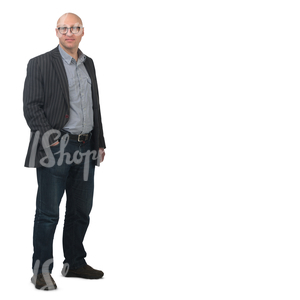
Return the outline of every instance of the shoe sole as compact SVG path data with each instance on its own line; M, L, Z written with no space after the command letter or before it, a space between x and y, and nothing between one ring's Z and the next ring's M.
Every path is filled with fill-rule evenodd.
M71 278L73 277L76 278L91 279L101 279L104 275L104 274L101 276L97 276L91 277L91 275L80 274L80 275L75 273L71 273L69 272L65 275L62 276Z

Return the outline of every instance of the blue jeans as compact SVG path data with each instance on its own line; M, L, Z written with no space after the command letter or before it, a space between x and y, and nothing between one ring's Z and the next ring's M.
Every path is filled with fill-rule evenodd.
M50 147L55 163L52 167L41 167L37 168L37 173L38 189L36 201L36 211L34 223L33 242L34 250L32 266L35 273L41 273L44 265L44 270L51 273L53 268L53 240L55 231L59 218L59 206L63 195L66 190L66 209L63 232L63 249L65 259L63 263L69 264L69 269L75 269L87 264L85 261L86 253L83 244L84 237L89 224L89 215L92 208L94 185L94 175L95 167L91 156L85 156L80 163L80 155L86 154L91 148L91 141L83 143L71 140L65 146L64 153L69 153L71 158L76 157L73 162L65 155L63 161L58 157L62 156L61 143L56 146ZM84 181L84 173L89 176ZM84 162L88 159L90 161Z

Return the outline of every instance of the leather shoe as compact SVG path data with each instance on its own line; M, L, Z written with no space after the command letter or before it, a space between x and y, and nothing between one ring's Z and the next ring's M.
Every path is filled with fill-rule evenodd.
M54 290L58 287L57 286L55 282L50 273L44 273L46 274L41 273L36 275L35 275L31 278L31 282L35 285L35 288L42 290Z
M62 275L66 277L76 277L88 279L98 279L102 278L104 274L102 271L93 269L93 268L88 265L84 265L84 266L77 269L71 269L67 270L64 265L62 271Z

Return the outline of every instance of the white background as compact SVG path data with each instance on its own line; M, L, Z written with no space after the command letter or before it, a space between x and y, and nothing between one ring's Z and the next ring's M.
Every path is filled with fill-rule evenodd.
M23 296L29 299L67 299L139 299L204 299L299 299L300 262L299 223L299 183L300 175L299 128L300 30L298 1L217 1L167 0L53 1L45 2L29 0L7 2L1 12L1 145L1 265L0 278L1 292L8 300ZM31 283L32 233L37 185L35 170L23 167L29 139L29 131L22 112L22 94L28 59L57 47L58 41L55 32L56 21L64 12L74 12L82 18L86 30L80 46L83 52L93 58L97 73L104 130L107 145L105 162L96 170L96 187L91 222L85 241L89 264L104 271L105 279L94 281L61 277L60 273L63 259L61 242L65 200L61 203L61 217L54 240L55 267L52 274L58 286L56 291L46 293L35 289Z

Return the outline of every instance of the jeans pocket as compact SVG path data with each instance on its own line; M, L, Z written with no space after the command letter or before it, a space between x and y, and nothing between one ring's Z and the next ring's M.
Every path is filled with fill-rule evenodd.
M54 151L58 151L56 150L60 149L60 140L59 143L57 144L58 145L50 146L51 151L53 152ZM55 152L54 154L56 154Z

